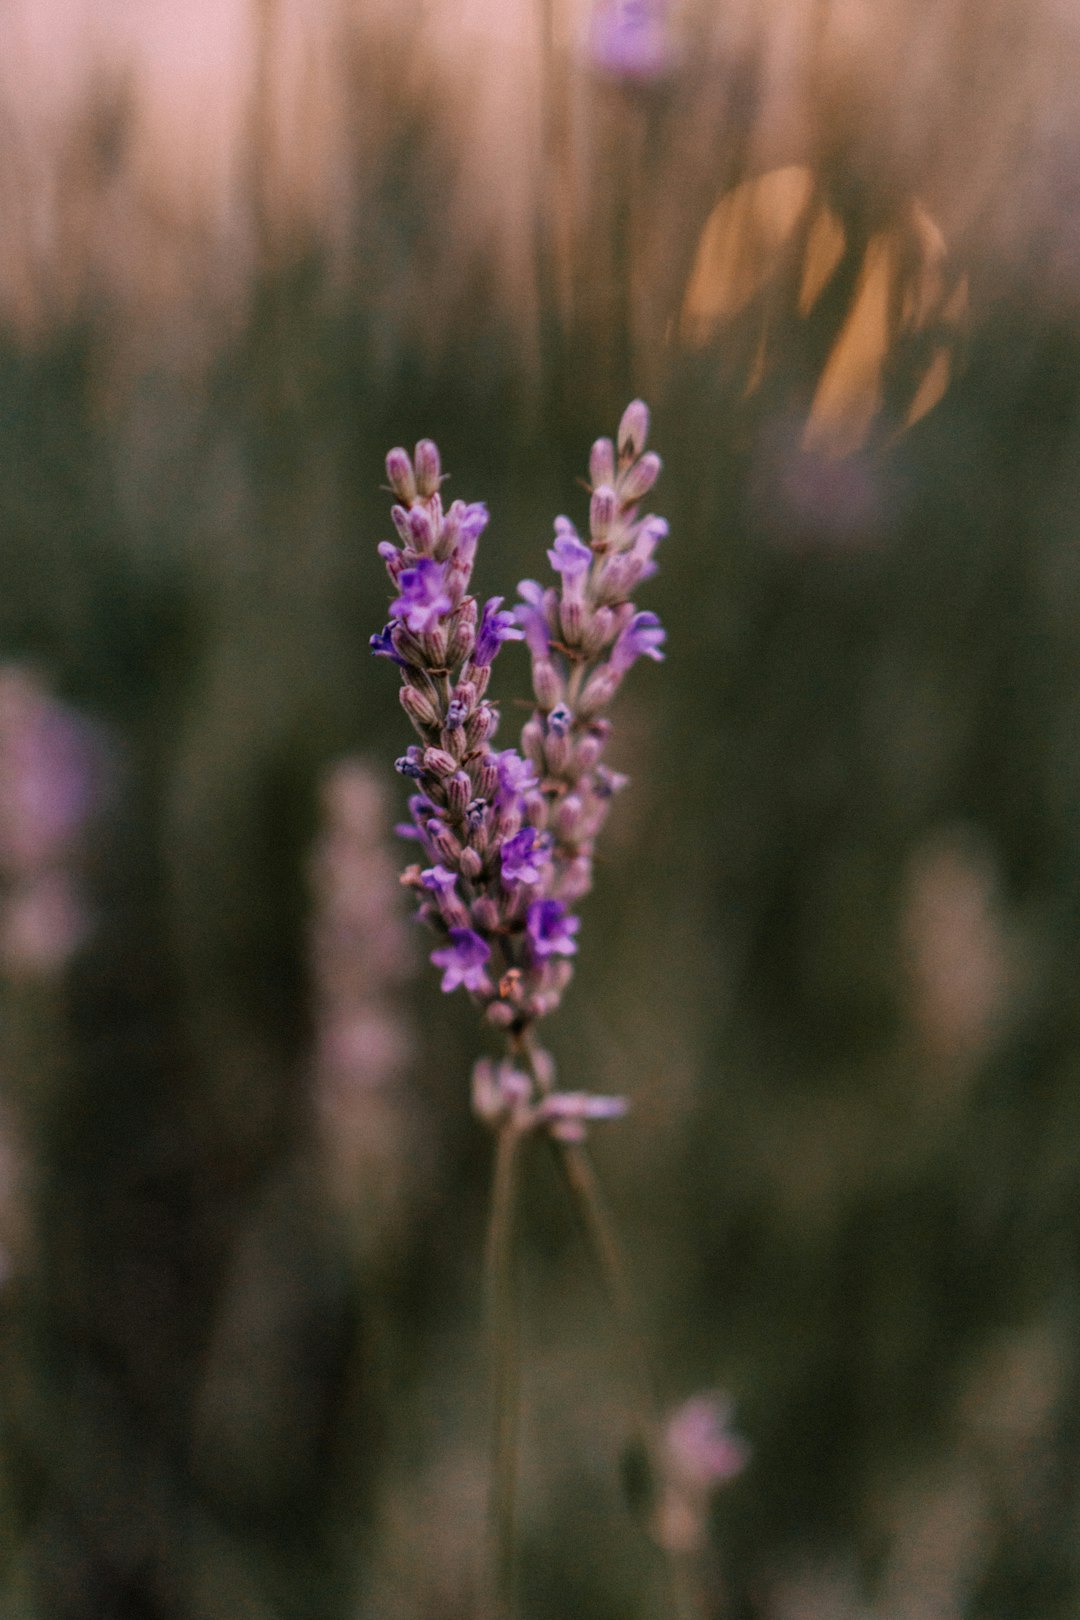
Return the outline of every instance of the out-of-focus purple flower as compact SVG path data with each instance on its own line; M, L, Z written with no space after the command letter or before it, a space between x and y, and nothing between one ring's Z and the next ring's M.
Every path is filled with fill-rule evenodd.
M727 1482L743 1471L749 1461L750 1451L749 1444L731 1430L732 1407L729 1398L720 1394L703 1394L690 1398L676 1410L668 1422L665 1433L665 1448L672 1471L684 1483L710 1489Z
M550 839L538 833L534 827L526 826L504 843L501 852L501 870L503 879L509 884L519 883L532 884L539 882L544 869L550 862Z
M456 885L456 874L441 864L436 865L421 872L420 877L424 887L435 893L454 893Z
M538 960L554 955L574 955L578 949L575 936L580 926L580 919L569 914L561 900L541 899L530 904L526 916L526 935L533 954Z
M404 570L399 579L401 594L391 605L390 611L394 617L403 621L412 632L422 634L435 627L440 619L451 611L451 601L445 586L445 565L429 557L420 557L414 567Z
M444 969L440 989L447 994L462 985L471 992L483 989L487 981L485 969L490 955L490 947L475 931L465 927L449 929L450 944L431 953L430 960L437 967Z
M549 549L547 554L553 569L563 577L564 583L581 578L586 574L592 561L592 553L589 547L583 544L571 525L557 534L553 547Z
M665 0L598 0L593 12L589 36L589 52L595 66L614 77L644 84L664 77L675 63Z
M496 764L499 781L499 798L506 803L527 794L538 786L538 777L533 762L523 758L513 747L499 752L496 758Z
M661 649L667 635L657 615L649 610L637 613L620 633L612 649L610 660L611 667L621 675L627 671L639 656L646 656L656 661L663 661L664 655Z
M522 640L525 632L517 626L514 614L510 610L500 611L503 597L495 596L485 603L477 630L472 662L479 667L490 667L504 640Z
M564 1142L581 1142L585 1140L589 1124L623 1117L629 1109L628 1099L614 1095L604 1095L579 1092L553 1092L543 1099L536 1108L536 1122L546 1125L552 1136Z
M522 627L529 650L534 659L547 659L550 651L550 631L544 603L544 589L534 580L524 580L518 583L518 591L523 601L515 605L514 615L518 624Z

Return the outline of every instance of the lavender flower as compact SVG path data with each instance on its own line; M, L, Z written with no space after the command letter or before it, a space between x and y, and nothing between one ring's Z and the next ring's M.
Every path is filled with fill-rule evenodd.
M673 66L674 58L664 0L598 0L593 13L588 46L594 63L602 71L618 79L644 84L664 77Z
M482 991L488 984L485 968L491 954L490 947L479 934L466 927L456 927L449 930L450 944L431 953L430 959L434 965L444 970L440 988L447 993L463 985L467 990Z
M398 502L391 514L398 539L379 546L394 591L387 628L372 638L372 652L400 666L402 706L420 737L396 762L398 771L417 784L403 832L418 845L423 861L405 877L420 899L419 914L443 939L432 955L445 992L463 987L481 1005L490 1023L520 1039L535 1021L557 1006L571 975L580 922L570 908L591 886L593 845L621 779L601 760L610 727L603 711L638 658L662 659L663 629L654 613L637 611L628 593L654 570L653 552L667 530L661 518L639 515L638 503L658 477L660 459L646 450L648 411L636 400L625 412L615 440L597 440L589 457L593 480L587 541L567 516L558 517L548 557L558 584L523 581L512 612L495 595L480 608L468 589L478 539L489 519L484 505L457 501L444 513L438 451L422 440L411 459L403 449L390 452L386 471ZM522 730L520 748L492 749L499 711L485 695L500 648L513 639L526 641L537 708Z
M534 957L541 959L554 955L571 955L577 952L577 943L573 937L580 927L580 919L567 913L564 903L554 899L536 900L527 910L526 935Z

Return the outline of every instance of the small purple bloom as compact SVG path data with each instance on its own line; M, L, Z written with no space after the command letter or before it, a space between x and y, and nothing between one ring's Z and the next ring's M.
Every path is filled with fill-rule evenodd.
M477 631L472 660L477 667L490 667L502 643L507 640L521 640L526 632L517 628L514 613L500 610L503 599L500 595L485 602Z
M552 568L563 577L564 583L582 578L592 562L592 552L580 539L570 525L558 532L553 546L547 553Z
M423 750L416 745L411 745L407 750L405 755L395 760L395 769L399 774L414 780L420 780L425 773L422 761L423 757Z
M373 655L388 657L400 667L408 667L407 660L401 657L393 641L393 623L385 626L382 631L374 634L369 638L369 646Z
M597 67L619 78L639 82L648 82L663 77L673 66L673 53L662 0L599 0L593 15L589 42L591 55Z
M490 956L490 947L479 935L469 928L450 928L449 933L450 944L431 953L430 958L432 964L444 970L440 989L446 994L461 986L473 992L482 989L486 980L485 966Z
M421 881L426 889L438 894L450 894L455 892L456 884L456 874L440 863L421 872Z
M452 605L445 587L445 566L429 557L420 557L414 567L402 572L399 582L401 594L391 605L390 611L395 618L402 620L412 632L420 634L435 628L441 618L451 611Z
M457 514L457 530L459 538L472 545L476 543L489 522L489 515L485 502L465 503L455 502L451 510Z
M639 656L645 656L660 662L664 657L661 647L666 638L666 634L655 612L637 612L620 633L612 649L610 666L621 675L627 671Z
M547 659L550 651L550 630L547 618L543 587L533 580L524 580L519 583L518 590L522 600L513 610L516 621L522 627L529 650L534 659Z
M565 736L569 731L573 721L573 714L566 704L558 703L550 712L547 717L547 726L550 733L559 737Z
M507 884L521 883L532 884L539 882L543 869L548 865L550 840L530 826L526 826L501 846L501 865L502 877Z
M496 764L499 780L498 801L502 806L528 793L538 786L538 776L532 762L521 757L514 748L502 750L496 757Z
M554 899L542 899L533 902L528 908L526 916L526 934L534 957L542 959L554 954L567 956L577 953L577 944L573 937L580 927L580 919L567 913L564 903Z

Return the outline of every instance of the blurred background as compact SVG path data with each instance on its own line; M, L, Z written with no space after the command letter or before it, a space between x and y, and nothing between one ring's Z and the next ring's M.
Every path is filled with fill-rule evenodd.
M588 447L635 394L648 398L665 470L654 503L672 525L647 602L669 626L667 663L636 670L619 698L611 760L633 777L608 828L572 991L549 1034L565 1085L629 1094L633 1113L596 1143L600 1170L627 1244L663 1408L723 1390L752 1460L706 1503L688 1541L701 1620L1052 1620L1080 1613L1080 500L1080 14L1060 0L6 0L0 96L0 1610L10 1620L454 1620L478 1614L487 1432L479 1273L491 1144L467 1111L467 1074L483 1041L465 997L441 998L396 883L404 726L391 670L366 650L386 614L384 451L432 435L459 496L491 505L476 581L486 596L540 571L556 513L582 518ZM666 1612L651 1546L619 1482L628 1403L618 1345L557 1179L535 1154L523 1218L522 1613L539 1620L653 1620ZM515 734L527 660L510 646L497 669L505 746Z

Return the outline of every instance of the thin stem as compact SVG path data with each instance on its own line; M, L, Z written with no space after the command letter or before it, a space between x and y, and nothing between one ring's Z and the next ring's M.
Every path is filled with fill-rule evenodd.
M492 1383L491 1471L489 1508L491 1530L494 1613L501 1620L512 1615L517 1459L517 1344L513 1266L513 1235L515 1198L522 1133L510 1119L497 1132L494 1174L484 1264L487 1317Z
M589 1155L582 1143L553 1140L553 1145L599 1271L614 1316L635 1398L635 1421L648 1464L650 1492L654 1491L661 1477L659 1464L662 1440L652 1379L638 1324L629 1277L613 1221ZM675 1620L694 1620L702 1611L686 1567L660 1542L670 1612Z

